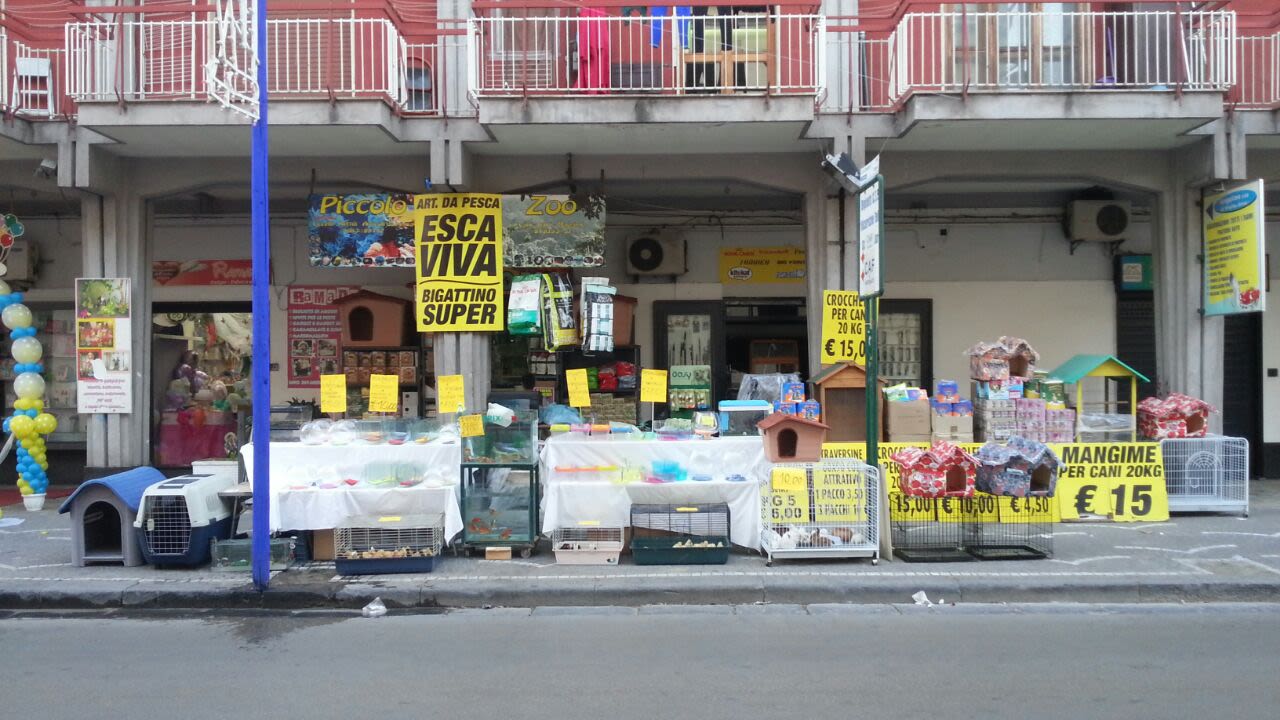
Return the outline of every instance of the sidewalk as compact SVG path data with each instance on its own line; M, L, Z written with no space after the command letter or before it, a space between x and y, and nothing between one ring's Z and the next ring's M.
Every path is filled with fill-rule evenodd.
M625 555L620 567L558 566L548 549L528 560L494 561L447 556L434 574L336 577L332 563L313 563L276 574L267 593L255 592L246 573L113 566L71 567L69 515L57 515L53 503L40 513L28 513L20 506L3 507L4 517L24 519L21 525L0 528L0 609L199 608L358 608L379 595L388 606L426 609L501 606L526 607L574 605L904 603L922 589L933 602L986 603L1070 602L1087 603L1208 602L1280 602L1280 483L1262 481L1252 484L1251 516L1179 515L1159 524L1059 524L1056 528L1053 560L943 564L854 561L777 561L771 568L756 554L735 553L726 566L633 566Z

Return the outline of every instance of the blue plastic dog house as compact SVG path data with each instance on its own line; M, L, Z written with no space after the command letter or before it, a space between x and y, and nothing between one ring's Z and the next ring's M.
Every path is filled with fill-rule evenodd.
M120 563L126 566L138 566L144 564L135 532L134 523L144 492L149 486L165 481L165 476L153 467L140 467L135 469L82 483L60 506L59 513L72 513L73 565L82 567L89 563Z

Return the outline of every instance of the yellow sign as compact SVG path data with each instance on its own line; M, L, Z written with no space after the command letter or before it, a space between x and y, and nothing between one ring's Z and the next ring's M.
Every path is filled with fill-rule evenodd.
M381 374L374 374L370 376L369 398L369 412L392 413L398 412L399 406L399 384L397 375Z
M577 525L587 527L597 527L601 525L601 522L598 520L582 520L578 521Z
M573 407L590 407L591 403L586 369L571 369L566 371L566 380L569 397L569 405Z
M1204 246L1204 315L1222 315L1264 311L1266 295L1265 258L1264 184L1262 180L1256 180L1228 191L1204 196L1202 207Z
M770 499L772 522L776 524L805 523L809 522L810 502L807 471L801 468L776 467L772 469Z
M821 364L832 364L840 362L851 362L866 366L866 335L864 306L857 293L850 291L828 291L823 292Z
M322 413L345 413L347 409L347 390L345 374L328 374L321 375L320 400L320 409Z
M437 396L437 408L440 413L450 414L465 411L465 390L464 379L462 375L443 375L438 377L436 386Z
M856 472L844 470L830 470L819 468L815 470L813 484L813 497L814 523L859 523L866 522L868 505L866 488L862 477Z
M463 416L459 418L459 431L461 437L476 437L483 436L484 432L483 425L483 416L479 414L472 414Z
M398 522L402 520L402 516L381 516L378 521L381 523Z
M728 285L772 283L803 283L806 276L806 260L805 249L800 246L782 246L778 247L748 247L722 248L720 252L720 283Z
M454 331L459 332L502 331L506 320L504 310L502 201L499 195L469 193L420 195L415 197L416 318L418 330L424 332Z
M1161 446L1157 443L1072 443L1053 447L1062 461L1056 493L1061 519L1072 520L1092 516L1109 518L1119 522L1168 520L1168 501Z
M668 371L664 370L648 369L641 369L640 396L640 402L663 403L667 402L667 391Z

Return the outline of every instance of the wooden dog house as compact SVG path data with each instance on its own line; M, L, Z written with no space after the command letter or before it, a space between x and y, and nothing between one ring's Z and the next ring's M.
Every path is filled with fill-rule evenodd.
M766 456L774 463L793 462L817 462L821 460L822 446L826 439L829 428L826 424L801 417L780 413L773 413L758 423L758 427L763 433Z
M378 347L393 347L405 345L406 331L410 317L411 301L367 291L361 291L336 300L335 305L340 309L341 339L343 348Z
M866 415L866 369L858 364L847 362L833 365L816 375L812 380L821 408L821 421L830 428L827 438L827 442L865 442L867 438ZM885 438L885 402L878 403L879 418L878 427L879 440Z

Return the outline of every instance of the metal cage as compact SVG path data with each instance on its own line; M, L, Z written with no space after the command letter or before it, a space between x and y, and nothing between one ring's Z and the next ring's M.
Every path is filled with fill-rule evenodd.
M586 525L577 527L557 528L552 534L552 547L558 564L602 565L616 565L624 546L625 529L620 527L602 527L594 525Z
M1170 512L1212 512L1248 514L1249 488L1249 447L1247 439L1217 436L1202 438L1173 438L1162 440L1161 445L1169 508Z
M931 498L894 493L889 496L890 526L894 556L908 562L965 562L977 559L965 549L967 523L962 521L940 520L939 507L944 502L950 504L958 503L967 498Z
M443 550L445 530L444 514L376 517L372 516L351 518L334 531L335 564L338 573L345 575L414 572L431 572Z
M1008 505L997 503L997 496L980 493L973 498L961 500L961 506L971 517L965 524L964 546L967 552L981 560L1026 560L1050 558L1053 554L1053 497L1010 497ZM993 510L997 513L998 521L983 520L982 515L988 514Z
M878 563L880 534L880 475L878 469L853 459L828 459L818 463L778 464L773 468L792 468L805 471L807 479L808 506L803 519L785 519L775 512L784 496L773 492L772 474L761 483L761 546L767 558L766 564L771 566L774 559L869 558Z
M630 516L632 532L631 549L637 565L676 564L723 564L727 562L730 545L730 509L725 503L679 505L669 504L636 504L631 507Z

